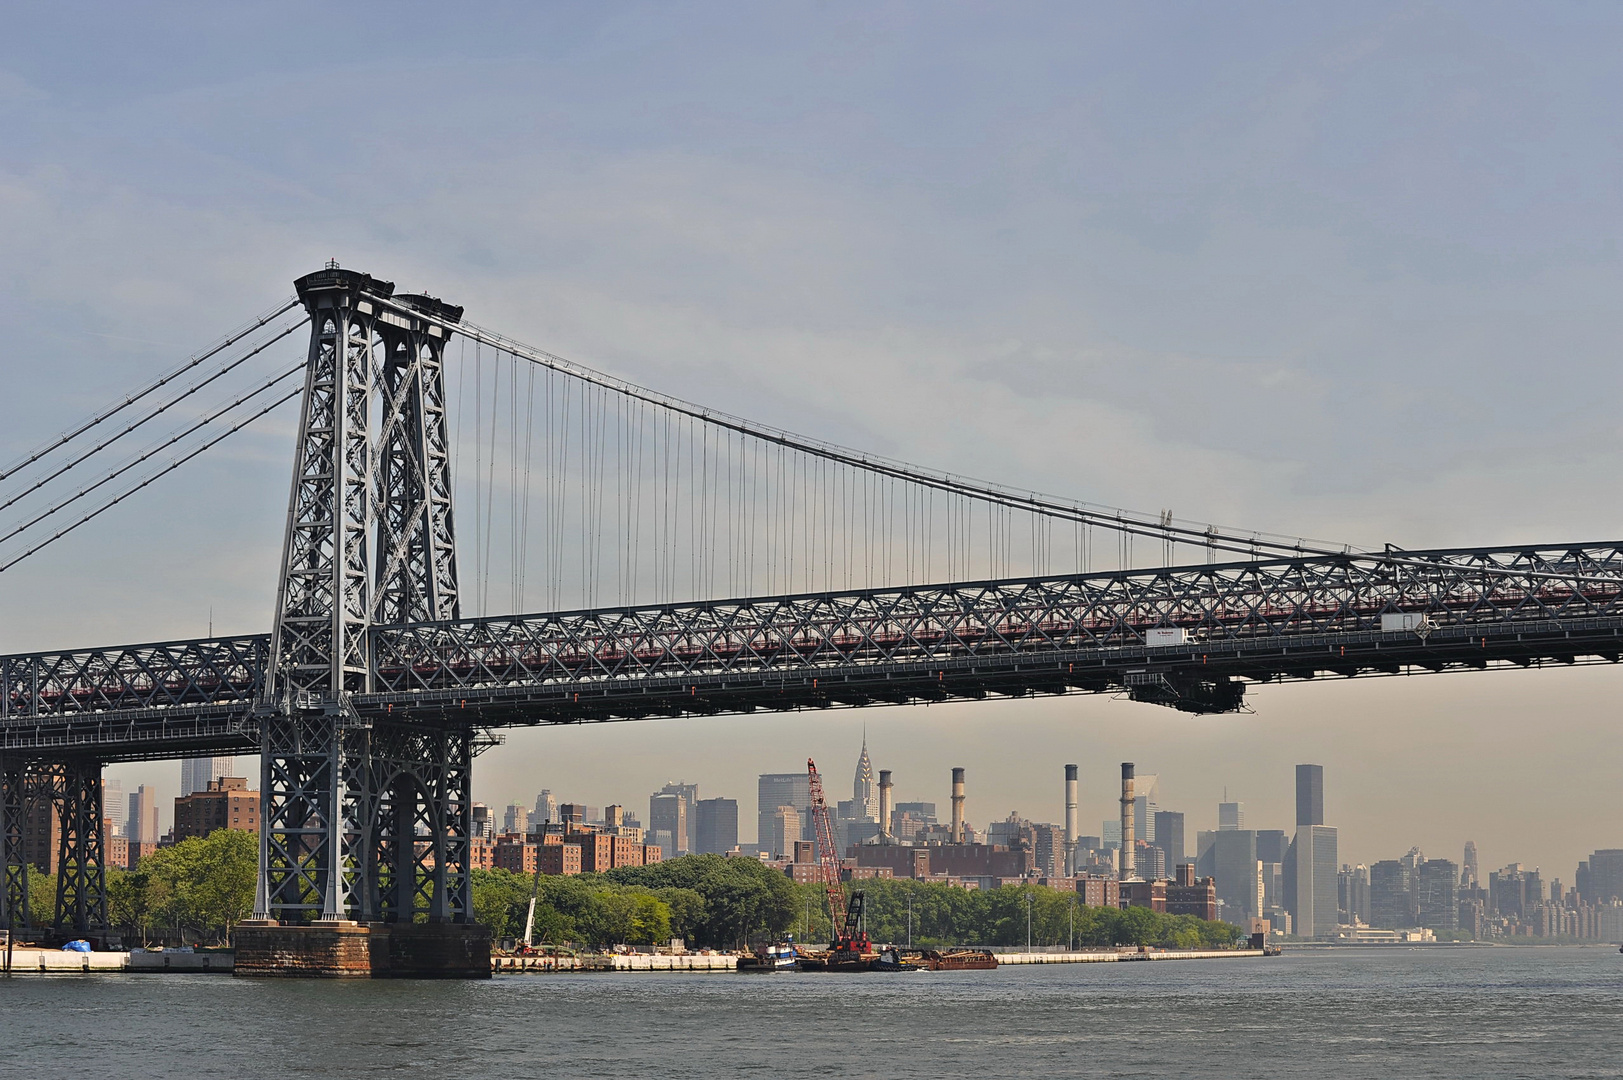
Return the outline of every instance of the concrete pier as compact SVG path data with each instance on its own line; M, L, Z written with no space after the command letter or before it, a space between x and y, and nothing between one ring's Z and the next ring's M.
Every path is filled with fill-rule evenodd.
M308 978L416 978L467 979L490 978L490 930L477 924L361 924L343 920L299 926L283 926L270 923L243 924L236 932L236 974L252 977Z

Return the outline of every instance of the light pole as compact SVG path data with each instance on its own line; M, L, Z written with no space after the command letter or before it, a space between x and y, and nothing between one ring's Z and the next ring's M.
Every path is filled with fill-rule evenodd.
M910 882L907 892L907 945L910 949L912 945L913 927L913 889Z
M1028 911L1028 934L1027 951L1029 954L1032 950L1032 913L1034 905L1034 893L1027 891L1026 896Z
M1069 908L1068 951L1075 952L1074 939L1074 917L1076 905L1076 897L1073 891Z

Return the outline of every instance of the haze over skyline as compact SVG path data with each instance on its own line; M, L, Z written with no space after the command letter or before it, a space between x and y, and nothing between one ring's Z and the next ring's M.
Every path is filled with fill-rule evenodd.
M753 419L928 465L1108 504L1358 544L1418 547L1618 536L1619 127L1621 12L1582 6L1368 5L1332 12L1292 6L937 5L486 5L449 20L438 5L273 5L48 6L12 12L0 50L0 323L8 343L0 457L13 458L287 295L291 280L329 258L466 305L474 321L613 373ZM1601 668L1252 687L1249 714L1197 718L1101 696L516 731L477 762L476 798L498 805L549 787L593 803L638 800L677 776L745 803L757 772L796 770L809 754L841 776L865 722L876 764L895 770L899 798L945 801L947 769L970 767L971 817L1060 820L1060 763L1083 764L1084 822L1110 815L1116 762L1159 773L1168 805L1208 828L1225 785L1259 827L1290 827L1293 764L1324 763L1327 812L1348 863L1395 857L1412 844L1453 859L1474 838L1485 869L1521 860L1563 877L1593 848L1623 845L1616 670ZM0 578L0 650L21 651L268 629L294 423L285 413ZM174 789L173 763L115 767L109 776Z

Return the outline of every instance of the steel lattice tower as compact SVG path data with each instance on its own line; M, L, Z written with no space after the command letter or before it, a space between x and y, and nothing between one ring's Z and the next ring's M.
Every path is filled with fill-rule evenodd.
M393 284L331 266L295 282L312 327L261 733L262 825L257 917L297 923L309 918L408 921L421 911L433 922L469 922L468 851L472 730L468 725L362 719L350 697L371 690L371 629L382 624L459 618L449 453L444 406L443 353L448 335L441 325L459 322L462 310L426 296L394 296Z

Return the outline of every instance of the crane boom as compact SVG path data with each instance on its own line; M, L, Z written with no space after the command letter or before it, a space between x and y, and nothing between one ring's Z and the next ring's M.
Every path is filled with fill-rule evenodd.
M818 875L824 885L827 896L831 923L831 940L837 941L844 929L847 914L845 893L840 883L840 861L835 845L833 828L824 794L820 775L813 759L808 759L809 790L817 855Z

